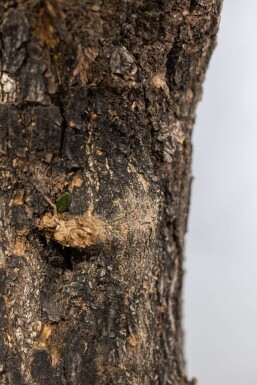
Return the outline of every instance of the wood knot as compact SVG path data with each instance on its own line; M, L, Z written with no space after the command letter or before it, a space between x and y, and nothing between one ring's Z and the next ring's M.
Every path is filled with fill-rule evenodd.
M94 216L89 214L82 216L75 216L71 217L66 214L56 214L46 213L41 219L39 223L39 229L45 231L47 237L66 247L71 247L79 249L84 249L89 246L106 240L107 238L105 234L106 224Z

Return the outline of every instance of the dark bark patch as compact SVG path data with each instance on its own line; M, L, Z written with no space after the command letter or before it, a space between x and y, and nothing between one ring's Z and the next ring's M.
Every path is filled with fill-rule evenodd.
M46 350L39 350L35 351L31 365L31 374L34 380L36 380L39 385L58 385L65 384L65 382L61 381L61 378L53 368L51 362L50 356Z
M35 121L34 127L32 129L31 137L30 141L31 153L39 152L43 155L43 160L50 161L51 157L58 156L59 154L61 137L62 129L62 117L60 113L59 108L55 106L45 107L41 107L39 106L34 108L33 113Z
M86 88L82 87L75 91L73 90L72 89L69 93L67 106L65 109L65 114L67 121L68 126L73 127L75 127L80 130L84 130L87 118L87 92Z
M17 230L22 230L27 228L30 226L30 222L25 210L24 206L13 206L12 209L12 227L13 225L16 229Z
M96 339L88 341L87 336L83 332L84 326L81 330L78 324L78 330L71 331L65 345L65 349L63 352L63 361L64 365L63 368L65 377L67 384L88 385L96 385L99 383L97 377L97 373L95 361L96 351L95 352Z
M63 155L65 167L70 170L77 170L84 167L86 163L85 139L85 134L76 129L70 128L65 131L65 137L63 147Z
M6 347L4 339L5 318L5 303L3 297L3 296L5 292L5 273L4 269L0 269L0 374L4 371L5 361Z
M190 65L191 59L191 54L186 52L180 43L175 43L168 55L166 64L167 68L167 82L170 88L171 92L174 92L174 90L183 90L187 88L191 81L192 74ZM189 63L185 66L182 66L182 63L186 63L184 62Z
M6 106L0 105L0 156L6 154L6 153L8 146L8 116L9 108Z
M15 73L22 64L25 58L26 54L26 49L21 45L28 40L29 32L29 27L28 22L24 14L17 10L12 9L6 16L3 23L2 28L2 36L4 48L4 55L3 70L10 73Z
M89 205L88 192L88 187L85 181L82 186L79 188L75 188L73 191L72 196L71 203L69 207L69 213L72 215L81 215L87 211Z
M12 354L11 355L8 359L8 364L6 370L7 378L9 379L9 383L13 385L25 385L25 383L22 377L21 372L21 358L19 353L17 352L16 352Z
M25 138L23 137L23 133L20 126L18 122L19 118L20 118L16 107L12 106L4 105L0 105L0 156L5 154L9 154L11 158L18 156L19 157L24 157L26 152L25 145Z

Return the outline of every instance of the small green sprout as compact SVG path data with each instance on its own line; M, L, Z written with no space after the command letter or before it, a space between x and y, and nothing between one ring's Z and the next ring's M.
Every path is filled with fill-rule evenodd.
M59 213L63 213L68 210L69 206L71 202L71 195L67 192L65 192L57 199L56 204L57 212Z

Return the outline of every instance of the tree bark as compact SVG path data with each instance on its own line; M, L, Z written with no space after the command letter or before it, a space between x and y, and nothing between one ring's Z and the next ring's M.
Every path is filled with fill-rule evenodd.
M40 0L7 0L0 3L1 43L1 97L0 114L1 206L0 285L2 296L0 302L0 383L4 385L169 385L184 385L192 383L187 380L183 355L183 336L181 326L181 295L183 272L183 251L190 191L191 134L196 105L201 95L201 87L210 57L215 45L222 0ZM71 200L70 206L62 196L65 191ZM55 209L58 199L65 207Z

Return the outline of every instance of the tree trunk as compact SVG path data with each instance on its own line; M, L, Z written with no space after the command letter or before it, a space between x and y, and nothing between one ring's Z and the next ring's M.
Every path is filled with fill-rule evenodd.
M221 0L13 0L4 0L0 5L1 41L1 97L0 114L1 206L0 285L2 296L0 302L0 383L4 385L184 385L192 383L186 379L181 324L181 295L183 271L183 239L186 228L190 190L191 134L196 105L201 95L201 86L211 53L215 44L221 6Z

